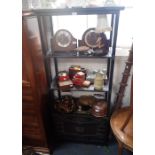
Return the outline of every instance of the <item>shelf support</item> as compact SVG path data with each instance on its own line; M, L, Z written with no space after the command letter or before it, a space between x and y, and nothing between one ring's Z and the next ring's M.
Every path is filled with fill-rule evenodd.
M51 69L50 62L50 58L47 59L45 58L46 54L46 50L44 40L44 35L42 34L44 34L42 26L42 16L37 15L37 19L38 23L39 31L41 42L42 49L44 57L44 61L45 65L46 74L48 86L50 89L50 85L52 80L51 75L52 77L51 71L50 67Z
M112 33L114 28L113 24L114 26L114 14L112 14L111 17L111 23L112 31L110 33L110 45L111 47L113 43L112 42Z
M110 68L109 66L110 70L109 72L111 73L111 74L109 78L109 87L108 102L108 114L109 116L110 112L111 96L112 91L113 79L114 66L115 58L115 54L116 50L117 36L118 30L119 18L120 12L118 12L114 15L116 16L113 16L113 20L114 24L113 22L114 28L114 32L112 38L112 59L111 59L109 63L108 61Z
M54 58L55 71L56 77L56 83L58 90L58 96L60 100L61 98L61 92L57 81L58 77L58 65L57 58Z

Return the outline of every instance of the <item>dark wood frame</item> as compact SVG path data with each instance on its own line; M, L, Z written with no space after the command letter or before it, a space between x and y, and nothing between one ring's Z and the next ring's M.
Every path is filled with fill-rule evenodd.
M96 8L76 8L56 9L36 9L32 10L32 11L36 17L37 17L39 26L41 41L43 53L44 60L45 62L45 66L49 90L51 90L51 85L53 81L51 74L51 67L50 69L51 64L51 60L53 60L54 61L56 76L57 79L58 73L58 63L57 59L60 58L90 58L88 57L84 57L75 55L71 56L63 56L62 54L55 56L52 50L49 51L48 42L46 34L47 31L46 26L46 21L45 23L46 19L50 25L51 31L51 39L53 36L53 25L52 27L53 22L51 16L70 15L74 14L81 15L103 14L111 14L111 22L112 30L110 33L110 45L112 48L110 55L101 57L94 57L96 60L96 58L100 58L107 59L107 73L109 81L108 90L109 91L102 91L105 93L107 102L108 102L108 114L106 118L107 120L110 115L111 94L112 90L113 76L115 57L116 48L117 36L118 28L120 11L124 9L124 7L100 7ZM58 86L58 84L56 84L58 88L53 88L58 91L59 98L61 98L61 92ZM108 135L108 132L105 134ZM85 90L88 91L90 90Z

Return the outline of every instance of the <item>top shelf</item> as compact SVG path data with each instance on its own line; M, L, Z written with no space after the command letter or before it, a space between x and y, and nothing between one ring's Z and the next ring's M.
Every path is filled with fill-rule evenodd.
M117 6L113 7L87 7L85 8L81 7L65 8L61 9L63 8L55 9L33 9L31 10L39 15L51 15L55 16L66 15L84 15L99 14L113 14L117 13L122 10L124 10L125 7L121 6Z

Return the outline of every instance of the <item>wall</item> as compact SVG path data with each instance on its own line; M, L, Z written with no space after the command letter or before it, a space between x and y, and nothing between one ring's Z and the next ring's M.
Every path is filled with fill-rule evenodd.
M125 62L126 62L128 57L126 56L117 56L115 60L114 76L113 81L112 97L112 103L114 102L116 95L116 94L118 91L120 86L119 84L122 78L122 74L124 70L125 66ZM126 88L125 95L123 99L123 106L129 105L130 101L130 90L131 76L130 76L128 80L128 86ZM132 75L132 70L131 73Z

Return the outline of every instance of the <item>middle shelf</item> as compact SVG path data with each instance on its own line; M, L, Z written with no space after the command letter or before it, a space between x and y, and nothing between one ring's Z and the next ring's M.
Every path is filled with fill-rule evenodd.
M112 49L110 46L108 53L106 55L102 54L96 54L98 53L102 53L102 50L101 49L94 51L97 53L92 54L88 54L84 52L79 52L73 51L63 52L65 51L59 52L61 51L57 52L58 51L52 52L51 50L47 51L46 57L49 58L47 57L56 58L106 58L104 59L108 58L112 58Z
M88 87L74 87L74 85L71 89L70 87L70 91L83 91L98 92L108 92L109 90L109 82L107 82L107 84L103 86L103 89L101 90L96 90L94 89L94 85L92 84ZM53 90L60 90L60 89L57 85L56 79L55 79L51 82L51 86L50 89Z

